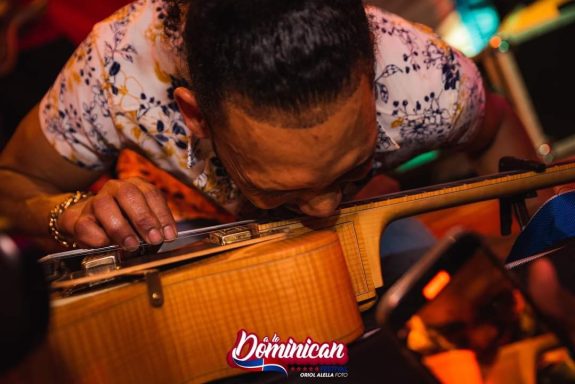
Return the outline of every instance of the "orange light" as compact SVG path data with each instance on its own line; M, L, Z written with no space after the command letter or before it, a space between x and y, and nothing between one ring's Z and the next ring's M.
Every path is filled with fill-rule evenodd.
M422 291L423 295L427 300L431 300L435 298L445 287L450 281L450 276L447 272L442 270L435 275L427 284Z
M494 36L490 39L489 44L493 49L498 49L501 44L502 40L500 36Z

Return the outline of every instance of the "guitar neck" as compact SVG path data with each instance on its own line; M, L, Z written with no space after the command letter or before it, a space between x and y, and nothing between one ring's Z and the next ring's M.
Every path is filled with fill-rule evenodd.
M443 184L436 185L429 187L411 190L363 201L349 203L340 210L339 214L346 214L384 207L389 207L393 212L394 219L424 213L431 211L487 200L524 193L575 181L575 161L563 164L552 166L541 172L527 171L518 171L502 173Z
M381 286L379 251L379 237L385 226L394 220L401 218L428 212L506 196L510 196L575 181L575 161L551 166L542 172L522 171L502 173L479 178L468 179L452 183L441 184L426 188L410 190L373 199L345 204L334 216L323 218L303 218L256 224L257 230L261 232L282 228L305 230L304 228L314 229L334 227L340 234L340 227L345 223L353 223L353 235L356 236L357 245L366 256L370 266L372 277L376 287Z

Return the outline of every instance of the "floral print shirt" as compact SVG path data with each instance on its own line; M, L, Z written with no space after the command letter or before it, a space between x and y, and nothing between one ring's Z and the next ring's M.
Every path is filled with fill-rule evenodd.
M82 167L93 170L102 170L111 165L122 148L134 149L187 184L192 185L232 211L239 194L215 155L208 140L194 140L183 121L173 96L174 88L188 84L181 33L177 31L166 32L163 25L167 7L165 0L140 0L126 6L95 26L92 32L73 54L40 104L40 122L47 139L63 157ZM483 84L477 69L470 60L444 43L439 38L424 27L412 24L399 17L370 6L366 10L374 35L376 63L374 85L379 136L374 161L374 168L390 169L418 153L441 147L463 144L472 137L480 125L485 103Z

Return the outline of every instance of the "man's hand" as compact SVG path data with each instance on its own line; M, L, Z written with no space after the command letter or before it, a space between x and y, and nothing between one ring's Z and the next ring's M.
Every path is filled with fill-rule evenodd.
M58 221L58 228L67 236L72 238L83 247L99 247L111 244L117 244L128 250L135 250L139 245L139 239L151 244L157 244L175 239L177 232L174 219L161 192L154 186L138 178L123 180L109 180L101 189L97 195L86 199L72 206L63 212Z
M22 122L8 144L0 154L0 215L8 220L13 231L32 236L47 236L49 232L48 218L51 210L68 196L70 191L85 190L101 176L104 170L91 170L85 169L65 159L46 139L40 125L38 107L35 107ZM71 238L84 247L97 247L112 244L117 244L129 250L135 249L139 244L139 239L145 242L155 244L175 239L176 235L175 222L163 196L157 188L139 179L131 179L122 181L114 180L105 184L97 195L83 200L65 210L58 219L57 227L64 236Z

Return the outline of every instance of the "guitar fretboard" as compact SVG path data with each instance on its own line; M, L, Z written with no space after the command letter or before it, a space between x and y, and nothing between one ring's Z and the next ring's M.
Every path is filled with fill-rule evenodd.
M575 162L569 162L551 166L541 172L527 171L513 171L472 178L399 192L365 200L344 203L332 217L320 219L302 217L284 220L260 222L256 226L258 230L264 231L282 226L320 220L330 221L339 216L388 207L393 207L392 214L394 219L445 208L512 195L575 181Z

